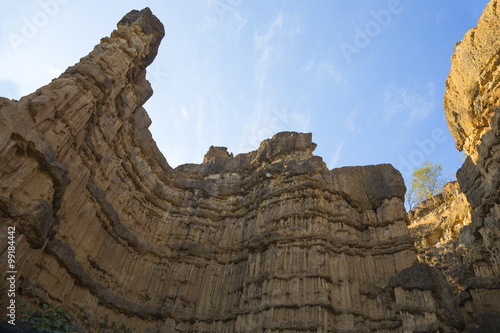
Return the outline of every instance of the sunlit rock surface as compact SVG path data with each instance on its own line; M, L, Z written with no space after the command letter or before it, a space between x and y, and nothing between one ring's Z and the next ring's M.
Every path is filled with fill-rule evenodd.
M442 192L424 201L407 213L410 219L409 234L414 241L419 262L427 263L441 270L456 294L464 289L466 279L473 276L472 259L470 250L474 241L474 237L472 233L470 213L471 208L464 194L460 190L457 181L446 184Z
M474 317L481 326L477 331L482 332L487 330L500 331L500 246L500 107L500 10L498 1L490 1L479 21L477 27L469 31L458 45L452 59L451 71L446 83L446 90L444 104L449 127L455 139L457 148L466 152L469 156L457 174L460 189L465 195L472 208L471 217L471 229L473 237L470 254L474 276L465 281L466 294L463 298L464 307L469 315Z

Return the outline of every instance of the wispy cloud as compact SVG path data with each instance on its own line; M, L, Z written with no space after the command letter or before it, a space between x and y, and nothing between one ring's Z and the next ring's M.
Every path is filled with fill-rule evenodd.
M426 119L431 114L434 109L436 104L435 95L435 87L434 82L430 81L423 85L418 85L413 82L411 82L404 87L398 88L394 85L387 87L384 93L384 111L386 119L390 120L394 115L399 114L406 115L409 123L417 122Z
M255 65L255 72L256 80L260 88L263 86L267 76L271 62L272 57L272 53L276 51L277 45L276 46L277 41L276 40L280 30L283 28L283 17L281 11L276 18L267 30L263 35L254 34L254 49L259 55L258 59Z
M255 85L255 94L251 100L253 110L249 115L242 132L242 139L239 145L239 150L246 151L257 148L261 141L272 136L278 132L286 130L305 131L309 128L311 114L310 110L295 110L287 106L287 102L279 101L279 90L287 83L283 81L283 75L273 76L274 72L288 71L286 55L294 50L296 36L300 34L302 30L299 18L278 11L274 18L254 33L253 40L254 63L253 70Z
M311 114L311 110L307 108L307 110L300 112L293 112L292 115L292 128L298 131L302 131L303 132L307 131L310 127Z
M335 66L325 59L324 59L318 63L316 73L316 81L318 84L322 84L323 82L333 80L336 84L340 84L343 80L342 76Z
M234 18L235 23L234 26L235 28L233 32L233 36L238 37L240 36L240 33L242 29L243 29L247 22L247 20L242 18L237 10L236 12L235 10L234 16L235 20Z
M240 6L241 2L226 2L222 0L210 0L206 1L208 12L213 15L205 15L205 23L207 27L212 28L220 25L224 25L226 36L237 41L239 38L241 30L244 28L248 20L244 18L240 15Z
M255 76L258 87L263 88L265 82L269 71L272 66L279 64L279 61L283 60L287 46L293 45L294 37L302 32L301 26L297 19L285 15L280 11L269 26L266 27L261 34L257 33L254 34L254 51L257 59L254 66Z
M263 108L267 108L268 112L256 112L245 125L242 131L243 135L237 149L246 152L257 148L261 141L265 139L270 138L275 134L282 131L293 131L306 132L310 130L311 110L290 111L285 108L268 110L272 107L269 104L271 100L266 100L267 102L263 104L258 104Z
M56 77L60 76L63 72L63 71L57 68L53 68L55 67L49 65L48 68L49 73L55 77Z
M189 119L189 115L186 107L183 105L182 107L181 105L181 109L182 115L185 121L188 121Z
M332 81L336 84L347 83L346 79L342 76L339 70L333 64L328 58L324 58L321 60L317 61L317 55L314 55L303 65L300 67L300 71L306 74L310 73L313 80L317 85L321 85L327 82Z
M360 130L356 123L356 118L358 114L358 110L356 109L354 109L350 111L345 121L344 122L344 127L353 133L359 133Z
M300 69L301 71L306 73L310 71L313 67L315 65L316 55L315 55L309 59L307 63L303 65Z
M206 127L205 125L206 121L205 112L206 109L202 100L200 100L198 104L198 113L196 121L196 135L199 146L205 143L205 131Z
M435 21L437 24L441 23L441 22L443 18L443 14L441 13L439 13L435 15Z
M330 160L329 166L331 170L332 169L335 168L337 164L339 158L343 147L345 142L345 140L343 140L337 147L335 151Z

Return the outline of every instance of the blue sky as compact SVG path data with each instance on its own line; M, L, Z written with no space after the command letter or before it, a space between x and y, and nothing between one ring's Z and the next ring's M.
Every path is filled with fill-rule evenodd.
M225 146L235 154L257 149L260 142L278 132L288 130L313 133L313 141L318 144L315 154L321 156L330 168L345 166L390 163L400 170L408 184L411 167L418 167L423 160L442 164L444 176L451 178L461 164L461 158L447 127L442 102L454 46L477 21L487 4L485 0L464 0L294 1L206 0L111 1L42 0L38 1L3 1L0 5L0 96L17 99L47 83L92 50L102 37L109 35L123 15L132 9L140 9L149 6L165 25L166 33L155 62L148 68L148 78L154 87L154 95L145 106L153 121L150 131L172 167L185 163L200 163L210 145Z

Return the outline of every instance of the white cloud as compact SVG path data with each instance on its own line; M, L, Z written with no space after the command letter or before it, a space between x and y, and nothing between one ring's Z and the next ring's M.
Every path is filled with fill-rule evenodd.
M198 103L197 112L198 110L195 129L196 127L197 148L201 147L205 142L205 130L207 129L205 115L205 110L203 101L200 99Z
M291 129L293 129L297 131L304 132L308 131L310 127L311 114L311 110L307 108L307 110L300 112L293 112L292 115L292 119L293 121L291 125Z
M354 109L350 111L345 121L344 122L344 127L348 129L350 132L355 133L359 133L360 130L357 125L355 121L356 116L357 118L358 113L357 109Z
M302 29L298 19L292 17L286 16L279 12L276 17L268 27L264 31L262 34L254 33L254 53L258 56L254 67L256 81L259 87L263 88L265 82L270 68L282 61L285 55L285 47L293 45L295 36L301 33Z
M59 77L63 72L63 71L57 68L55 68L49 65L48 68L49 73L53 76L55 77Z
M330 61L325 58L319 61L316 60L317 56L318 55L314 55L303 65L300 67L300 71L307 74L311 72L312 78L317 85L320 85L328 81L333 80L337 84L346 83L346 81L343 77L340 72Z
M337 147L337 148L331 158L330 161L329 165L330 169L332 169L336 167L341 152L345 142L345 140L343 140Z
M240 16L238 11L235 11L234 13L235 23L236 21L235 28L231 31L233 32L233 36L239 37L241 31L246 24L248 22Z
M281 11L276 18L270 26L266 33L262 35L254 35L254 47L255 51L261 53L256 63L255 68L255 73L257 82L260 87L262 87L266 79L267 75L271 62L271 57L272 53L276 51L277 35L283 26L283 19Z
M306 73L310 71L313 67L315 64L316 55L315 55L310 59L309 59L307 63L300 68L301 71Z
M285 108L277 109L271 109L270 100L266 100L259 104L260 107L266 110L266 112L255 112L250 121L246 123L242 131L241 139L237 148L238 151L247 152L254 149L257 149L261 141L271 137L275 134L282 131L291 131L306 132L310 131L311 110L294 111L290 111Z
M413 82L411 82L404 87L398 88L393 85L388 86L384 93L384 110L386 119L390 119L397 114L404 114L408 116L407 120L411 123L420 121L426 119L431 114L434 109L436 104L435 97L435 87L433 82L430 80L427 84L418 86Z
M340 84L343 80L342 76L338 70L329 62L325 59L318 63L316 74L316 79L318 83L323 83L324 81L333 80L336 84Z
M240 15L239 7L242 2L227 2L224 0L210 0L206 2L208 11L205 17L205 23L208 28L212 28L223 25L225 35L231 39L237 41L239 38L241 30L245 27L247 20Z
M187 110L185 106L181 106L181 109L182 115L185 121L188 121L189 119L188 111Z
M261 141L281 131L306 131L309 127L311 110L292 110L283 106L283 102L277 102L277 90L283 86L282 76L273 77L269 74L273 68L289 70L284 64L288 52L293 52L294 38L302 31L299 20L295 17L278 12L271 22L267 24L263 28L254 33L253 48L255 60L253 69L256 89L255 94L251 99L253 106L249 106L252 111L247 115L247 120L242 131L241 139L238 145L238 150L245 152L257 148ZM311 69L314 64L314 58L310 63Z
M435 15L435 22L439 24L442 21L443 15L442 13L439 13Z

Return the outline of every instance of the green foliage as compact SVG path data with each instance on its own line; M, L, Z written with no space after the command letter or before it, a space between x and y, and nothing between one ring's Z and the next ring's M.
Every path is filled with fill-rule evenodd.
M442 177L442 166L439 164L433 164L425 160L420 168L414 168L412 172L411 187L406 193L406 197L410 210L414 208L419 203L442 191L445 181Z
M56 309L53 305L43 304L43 307L39 309L32 308L30 304L22 300L17 302L20 313L19 319L21 332L27 329L32 329L38 332L64 333L77 331L76 327L70 325L71 318L64 310Z
M415 193L415 189L413 186L408 189L405 195L406 199L407 204L408 202L409 210L411 210L418 204Z
M118 326L117 322L113 321L110 325L109 322L107 314L104 319L99 323L99 327L105 329L104 332L107 333L132 333L133 331L129 328L128 328L123 324L120 326Z

